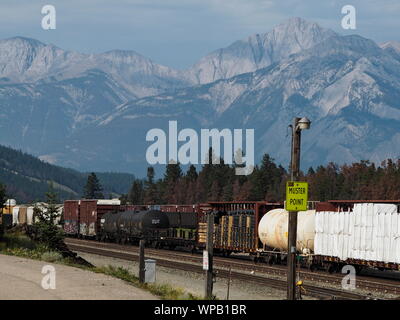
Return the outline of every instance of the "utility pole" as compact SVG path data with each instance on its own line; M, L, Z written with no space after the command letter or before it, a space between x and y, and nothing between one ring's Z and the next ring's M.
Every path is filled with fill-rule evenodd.
M289 211L288 226L288 242L287 271L287 300L296 300L296 253L297 231L297 221L298 211ZM291 181L298 181L300 169L300 157L301 135L301 130L305 129L309 129L311 121L306 118L296 118L293 119L292 130L292 139L291 162Z
M205 297L206 299L210 299L212 298L213 286L213 244L214 220L214 216L213 212L209 212L208 214L207 212L207 233L206 248L208 260L208 269L204 272L206 272L205 279Z
M144 239L140 239L139 246L139 281L140 283L144 283L145 279L145 241Z

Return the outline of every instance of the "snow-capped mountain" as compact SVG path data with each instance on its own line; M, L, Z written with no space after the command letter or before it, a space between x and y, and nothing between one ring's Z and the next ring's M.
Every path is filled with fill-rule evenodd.
M378 162L387 158L398 158L400 154L400 61L395 43L379 45L372 41L356 35L342 36L296 17L263 35L251 37L208 55L190 69L181 72L150 63L129 52L114 51L99 55L84 55L81 69L78 54L52 54L53 65L45 67L28 59L24 62L0 60L0 74L11 80L3 79L0 83L0 126L6 134L0 137L0 143L22 148L53 162L86 170L121 170L135 172L145 172L146 163L145 152L150 143L145 140L146 132L153 128L161 128L168 132L168 120L177 120L179 129L188 128L232 128L255 129L256 159L260 159L266 151L281 164L288 166L290 154L290 138L288 126L294 116L308 116L312 121L311 130L303 132L302 167L330 162L342 163L366 159ZM14 53L18 57L36 56L44 48L39 42L35 48ZM132 92L141 92L137 98L132 99ZM19 70L14 79L10 69ZM75 61L69 66L66 62L69 58Z

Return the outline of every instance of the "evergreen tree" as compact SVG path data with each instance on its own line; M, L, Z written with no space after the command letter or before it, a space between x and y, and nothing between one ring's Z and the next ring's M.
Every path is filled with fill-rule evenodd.
M138 179L135 179L132 184L132 186L128 194L128 201L132 204L143 204L144 192L144 186L142 181Z
M84 189L84 198L87 199L102 199L105 197L104 196L102 192L103 189L95 173L93 172L88 176L86 185Z
M0 210L2 210L6 201L7 201L7 197L6 186L1 183L0 184Z
M176 193L179 189L178 185L180 180L182 176L182 171L179 163L170 162L166 167L166 172L165 170L164 178L162 183L161 190L163 197L165 203L177 203L178 201L177 195Z
M147 172L147 183L149 184L153 184L154 182L155 171L153 167L148 167Z
M128 195L126 194L122 194L119 198L120 202L121 200L121 205L126 205L128 201Z
M196 180L198 176L196 169L196 168L194 165L190 165L190 166L186 174L186 178L191 182L197 181Z
M164 176L164 181L168 184L173 184L179 180L182 176L182 171L179 163L171 163L171 162L166 166L166 170Z
M155 204L160 203L159 200L160 200L158 195L159 193L159 187L154 182L155 172L153 167L148 167L147 172L147 179L145 182L145 186L144 203L147 204Z
M7 200L6 191L6 186L0 183L0 208L1 212L2 212L4 205L4 204ZM2 238L4 231L4 225L2 224L0 224L0 239Z
M49 190L46 194L47 202L44 206L44 209L36 205L34 208L34 222L31 229L29 233L34 239L39 241L51 249L57 249L63 246L64 233L57 220L61 218L61 213L59 212L60 206L56 204L58 203L58 199L57 195L54 190L52 184L50 184Z

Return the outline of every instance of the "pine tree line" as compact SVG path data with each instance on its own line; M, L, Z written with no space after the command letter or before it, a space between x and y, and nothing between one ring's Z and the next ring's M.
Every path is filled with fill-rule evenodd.
M200 203L210 201L230 201L235 200L258 201L266 200L272 202L285 200L285 185L290 176L287 170L281 166L275 164L274 160L266 153L260 164L256 166L252 174L245 176L235 176L235 167L224 164L222 160L220 164L207 164L202 166L199 173L192 164L187 171L183 172L179 164L168 164L163 178L155 181L155 172L153 167L147 168L147 179L135 179L128 193L121 198L125 202L133 204L185 204ZM368 161L363 161L349 165L339 166L333 163L323 166L319 166L315 169L310 168L307 173L301 173L300 180L309 182L309 200L316 201L322 201L339 199L358 200L371 200L400 199L400 159L394 161L389 159L385 161L378 167Z

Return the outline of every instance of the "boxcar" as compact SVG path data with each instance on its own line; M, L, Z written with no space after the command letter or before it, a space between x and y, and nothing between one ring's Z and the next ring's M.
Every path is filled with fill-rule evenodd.
M78 200L66 200L64 203L64 230L67 235L78 235L79 231L80 222L79 207L80 201Z
M64 202L64 230L67 234L80 237L91 238L96 238L100 227L100 220L103 215L108 212L117 212L125 209L121 206L119 200L99 200L95 199L93 200L68 200Z

